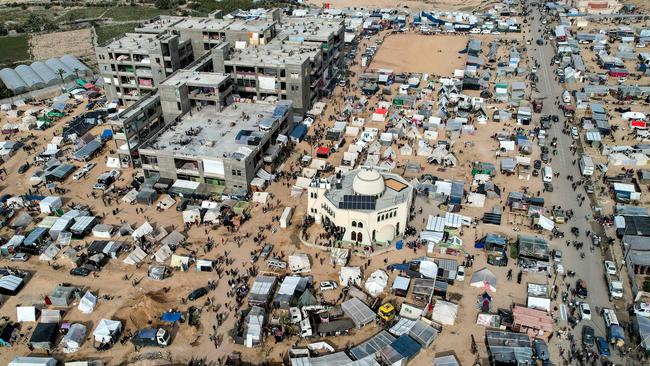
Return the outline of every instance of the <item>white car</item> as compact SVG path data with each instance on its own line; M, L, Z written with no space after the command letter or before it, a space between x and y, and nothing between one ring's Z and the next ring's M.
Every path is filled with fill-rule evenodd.
M82 170L87 172L89 171L96 166L96 163L94 162L90 162L86 164L82 167Z
M82 169L82 170L75 172L73 176L73 180L79 180L83 178L87 173L87 171L86 171Z
M470 31L470 33L475 34L480 34L481 32L482 31L478 28L472 28Z
M465 267L463 266L458 266L457 269L456 281L463 282L465 277Z
M494 35L499 35L502 33L499 31L492 31L491 34Z
M616 267L614 262L610 261L604 261L604 265L606 270L606 273L612 275L616 275L617 273Z
M579 304L579 308L581 319L582 320L591 320L591 313L590 306L586 303L583 302Z
M602 163L601 163L597 165L597 167L601 172L606 173L607 173L608 169L607 165Z
M645 48L646 46L646 44L644 43L638 43L634 46L637 48Z
M488 29L483 29L481 32L481 34L489 34L492 32Z
M572 127L571 130L571 136L574 140L578 140L579 139L579 135L578 130L576 127Z
M559 250L555 250L554 255L554 261L558 263L561 263L562 259L562 252Z
M320 282L320 291L322 292L337 289L338 287L338 283L334 281L328 280L330 281L324 281Z

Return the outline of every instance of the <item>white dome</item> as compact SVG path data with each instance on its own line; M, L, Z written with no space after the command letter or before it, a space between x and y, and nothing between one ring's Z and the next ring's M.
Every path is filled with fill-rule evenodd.
M365 170L365 169L358 172L353 182L353 189L356 194L374 196L382 194L385 186L383 178L380 173L374 170Z

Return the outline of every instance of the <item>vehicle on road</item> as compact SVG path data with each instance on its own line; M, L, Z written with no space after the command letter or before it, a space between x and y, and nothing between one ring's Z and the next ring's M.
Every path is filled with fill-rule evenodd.
M560 263L562 260L562 251L557 249L554 251L554 255L553 257L554 261Z
M457 271L456 280L460 282L463 282L465 278L465 267L463 266L458 266Z
M572 139L577 140L579 139L579 133L577 127L572 127L571 130L571 135Z
M604 266L607 274L614 275L618 274L617 273L617 272L614 262L610 261L604 261Z
M633 313L638 316L642 316L647 318L650 317L650 302L641 302L633 305L632 310L631 308L632 312Z
M152 346L165 347L169 345L170 335L168 331L163 328L145 328L137 331L133 337L131 338L131 342L137 347L143 347Z
M610 356L610 353L609 346L605 338L599 336L595 338L596 345L598 350L599 354L603 356Z
M619 299L623 298L623 285L621 280L619 276L615 273L614 274L606 273L605 276L608 288L610 300L613 299Z
M21 262L25 262L30 258L30 254L26 253L17 253L11 257L10 260L12 261Z
M105 191L107 189L107 185L103 183L96 183L93 187L92 189L95 190Z
M328 280L326 281L321 281L319 287L321 292L337 289L338 288L338 284L336 281Z
M70 275L84 277L86 277L92 273L92 272L89 268L85 267L82 266L82 267L75 268L71 270L70 271Z
M533 165L534 169L541 169L542 162L540 161L542 160L535 160Z
M73 180L81 180L87 173L86 171L82 170L78 171L73 174Z
M579 304L579 308L580 316L581 320L590 320L592 319L591 312L589 304L583 302Z
M602 163L601 163L597 165L597 167L601 172L606 173L607 173L608 169L607 165Z
M548 192L552 192L554 191L553 186L552 184L548 182L544 182L544 190Z
M580 279L576 281L576 296L582 299L586 299L588 295L587 285L585 281L581 279Z
M31 166L29 163L24 163L18 168L18 172L19 174L23 174L28 171Z
M196 289L189 294L188 296L188 300L190 301L194 301L206 295L207 295L208 292L206 288L205 287L201 287L201 288Z
M551 167L551 166L546 165L542 170L542 176L543 182L547 183L551 183L553 178L553 171Z
M585 325L584 325L582 329L582 342L583 346L588 347L590 347L594 345L594 338L595 334L594 330L591 326Z

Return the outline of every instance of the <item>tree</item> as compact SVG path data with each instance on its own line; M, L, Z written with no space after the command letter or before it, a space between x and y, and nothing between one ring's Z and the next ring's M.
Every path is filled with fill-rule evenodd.
M65 72L64 70L59 68L57 71L57 72L60 77L62 82L64 82L64 80L63 76Z
M172 9L176 7L176 1L172 0L156 0L155 5L156 8L161 9Z

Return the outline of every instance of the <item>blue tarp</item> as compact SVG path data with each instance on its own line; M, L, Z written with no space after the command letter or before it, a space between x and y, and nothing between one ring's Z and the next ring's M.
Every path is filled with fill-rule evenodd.
M402 335L396 340L391 344L392 348L405 358L409 359L417 354L421 350L421 345L411 337L407 335Z
M169 323L174 323L180 321L182 317L182 313L180 312L174 311L170 311L162 314L161 319L161 321Z
M290 135L291 139L300 141L304 138L307 133L307 129L308 130L306 125L302 123L295 125Z
M101 137L104 141L105 140L111 139L113 136L113 131L110 129L106 129L102 132Z
M460 181L452 181L451 191L450 196L450 204L459 205L462 203L462 199L464 194L464 183Z
M29 246L33 245L43 237L49 230L48 228L40 227L39 227L30 232L30 233L24 241L23 243L28 246Z

